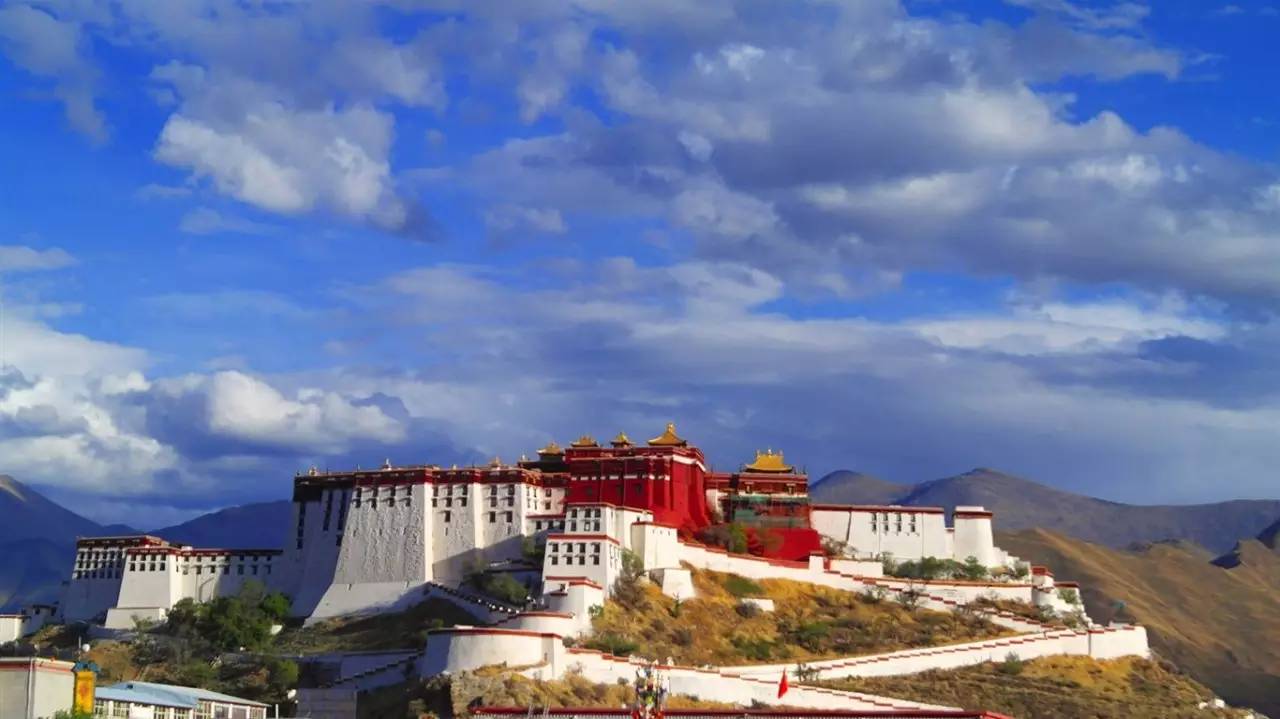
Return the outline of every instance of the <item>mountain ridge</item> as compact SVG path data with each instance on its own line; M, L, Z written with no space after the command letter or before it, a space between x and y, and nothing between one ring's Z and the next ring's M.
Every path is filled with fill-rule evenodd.
M1280 500L1234 500L1205 504L1177 505L1134 505L1075 494L989 468L978 468L962 474L903 486L906 490L887 502L882 490L892 482L868 483L860 473L843 471L830 473L813 484L809 491L815 502L865 504L900 504L908 506L941 506L949 510L958 505L981 505L994 512L997 529L1009 531L1033 528L1049 529L1115 548L1170 539L1194 542L1215 553L1227 552L1239 539L1256 536L1275 522L1275 534L1280 534Z

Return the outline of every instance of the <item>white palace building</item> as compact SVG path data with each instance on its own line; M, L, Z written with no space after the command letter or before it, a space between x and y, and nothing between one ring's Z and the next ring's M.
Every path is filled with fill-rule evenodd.
M98 620L111 628L133 627L135 619L161 620L181 598L201 601L236 592L249 579L290 595L296 616L321 618L394 607L418 598L428 583L457 587L475 570L511 571L535 593L550 593L571 579L607 589L620 569L623 550L636 552L648 570L679 570L679 549L717 522L738 522L761 544L759 555L774 562L805 562L822 553L825 538L849 548L833 560L863 576L880 577L881 557L909 560L929 556L963 559L974 557L992 568L1013 562L992 543L991 514L979 508L956 508L952 527L946 527L944 509L931 507L810 505L806 477L784 463L781 453L766 452L733 474L709 471L703 454L669 429L643 445L634 444L623 434L604 447L586 435L563 450L552 442L532 460L478 467L393 466L350 472L307 472L294 477L293 517L282 548L220 549L176 545L154 536L81 538L60 609L64 621ZM546 548L542 567L527 566L527 538Z
M691 566L761 578L786 578L855 591L920 592L927 607L948 610L982 596L1018 600L1065 610L1082 606L1067 602L1048 569L1036 567L1020 580L1007 573L998 580L913 582L883 576L881 559L914 560L929 556L964 561L972 557L993 570L1021 564L992 543L992 514L979 507L955 507L948 527L944 508L810 504L806 476L785 463L781 453L764 452L735 472L711 472L702 453L668 426L664 432L642 444L620 434L605 445L585 435L564 448L550 442L534 459L469 467L393 466L345 472L307 471L294 477L292 519L282 531L283 547L250 550L198 548L173 544L153 536L81 538L59 610L60 621L89 621L113 629L131 629L138 619L159 621L184 597L200 601L235 592L254 579L291 597L293 613L309 620L399 609L437 595L474 609L482 626L433 630L424 654L414 659L424 674L468 668L487 661L546 666L553 674L587 659L558 641L590 628L590 609L605 602L628 552L636 556L648 577L670 595L692 598ZM1005 618L1010 627L1044 634L1041 653L1147 654L1146 636L1140 627L1090 628L1083 634L1058 638L1032 622ZM479 597L464 582L476 572L507 573L528 587L530 600L518 608ZM745 528L749 552L737 554L707 543L723 523Z

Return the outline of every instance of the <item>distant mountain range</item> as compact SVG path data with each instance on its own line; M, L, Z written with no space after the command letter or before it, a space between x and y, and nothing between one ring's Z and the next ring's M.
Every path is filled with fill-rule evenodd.
M950 508L957 505L982 505L995 513L995 528L1001 531L1041 528L1116 548L1164 540L1192 541L1218 555L1231 549L1240 538L1257 536L1270 526L1270 542L1274 545L1280 532L1280 500L1240 500L1198 505L1132 505L1112 502L1058 490L1029 480L983 468L955 476L914 485L898 484L860 473L845 471L832 472L814 483L809 491L815 502L835 504L896 504Z
M250 548L280 548L286 536L291 515L292 503L289 499L251 504L229 508L203 515L184 523L148 532L170 541L194 546L231 549Z
M0 475L0 599L0 610L11 609L24 604L51 601L57 598L58 590L74 557L75 537L111 534L115 530L127 528L100 525L59 505L7 475Z

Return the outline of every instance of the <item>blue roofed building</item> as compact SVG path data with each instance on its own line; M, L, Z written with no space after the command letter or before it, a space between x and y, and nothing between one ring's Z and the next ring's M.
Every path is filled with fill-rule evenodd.
M95 693L94 716L110 719L265 719L268 708L266 704L199 688L134 681L97 688Z

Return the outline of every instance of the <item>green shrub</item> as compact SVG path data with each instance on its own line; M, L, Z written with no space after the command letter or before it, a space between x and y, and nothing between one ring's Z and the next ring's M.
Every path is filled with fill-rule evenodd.
M468 583L478 591L500 601L513 605L522 605L528 597L528 588L509 574L502 572L493 572L475 571L468 578Z
M740 602L734 607L737 614L745 619L750 619L759 616L763 610L757 604L745 602Z
M638 648L638 643L626 637L612 633L607 633L592 638L585 643L585 647L605 652L617 656L628 656Z
M980 562L976 556L968 556L960 569L961 573L964 579L972 581L980 581L988 578L989 574L988 568Z
M997 671L1003 674L1013 676L1021 674L1024 668L1024 662L1015 652L1009 652L1006 656L1003 662L997 665Z
M774 657L774 644L767 639L752 639L734 635L730 640L734 647L750 660L755 661L766 661Z
M749 596L761 596L764 592L763 588L757 583L745 577L737 575L728 575L723 582L723 588L735 597L741 598Z

